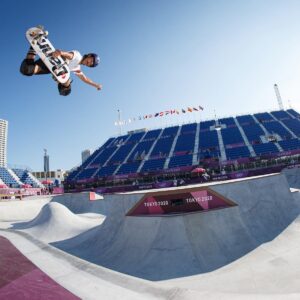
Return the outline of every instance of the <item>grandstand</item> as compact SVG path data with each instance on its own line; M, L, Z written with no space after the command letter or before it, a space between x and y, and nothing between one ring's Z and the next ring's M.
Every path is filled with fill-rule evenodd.
M5 187L14 188L21 188L26 185L35 188L41 188L45 187L27 170L19 169L12 169L5 167L0 167L0 185Z
M71 172L64 182L66 190L79 185L83 187L95 187L110 183L115 185L119 178L125 179L136 178L143 179L147 178L150 180L168 174L179 176L188 173L197 166L209 168L212 174L216 174L250 168L259 168L261 163L271 161L283 165L282 160L291 157L298 159L300 155L300 114L292 109L258 113L201 122L152 130L130 132L126 135L110 138L100 147L80 166Z

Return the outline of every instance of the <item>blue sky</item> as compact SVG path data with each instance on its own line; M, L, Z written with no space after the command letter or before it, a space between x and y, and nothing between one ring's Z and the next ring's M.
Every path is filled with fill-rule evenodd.
M43 166L43 148L48 149L51 169L69 169L79 164L81 151L87 148L96 149L110 137L117 134L118 130L114 123L117 118L117 109L121 110L124 119L174 108L200 105L204 107L204 112L133 123L123 128L123 132L146 127L150 128L184 122L214 118L214 111L218 117L278 109L273 84L278 84L286 108L291 104L296 110L300 111L300 1L234 1L154 0L150 1L128 0L87 1L73 0L43 2L39 1L1 0L0 5L0 18L2 42L0 53L2 59L0 117L9 121L8 150L8 163L28 166L34 170L41 170ZM83 68L84 73L93 80L103 84L103 91L99 91L75 78L72 87L72 94L67 97L59 97L55 83L49 75L30 77L21 76L19 66L29 46L25 38L25 29L42 23L49 32L49 37L56 48L67 50L78 49L81 53L96 52L101 56L101 64L96 69Z

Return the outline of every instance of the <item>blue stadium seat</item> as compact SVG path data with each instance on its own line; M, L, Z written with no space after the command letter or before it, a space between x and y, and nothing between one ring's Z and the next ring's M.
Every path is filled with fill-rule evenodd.
M260 143L261 141L261 140L260 136L264 136L265 134L261 127L258 124L254 123L253 124L245 126L242 126L242 128L244 131L247 138L250 143Z
M250 157L250 152L248 148L249 147L243 146L242 147L238 147L226 149L226 155L228 160L234 160L236 159Z
M124 160L128 155L135 145L133 144L127 144L119 147L119 148L113 155L109 160L107 163L110 164L119 164L123 162Z
M132 134L126 142L126 144L130 143L134 143L132 144L139 142L141 139L145 134L145 132L140 132Z
M116 169L117 169L118 165L109 165L107 166L101 167L96 174L95 177L103 177L112 176Z
M272 111L271 114L276 118L279 120L290 119L290 115L285 111L282 110L278 111Z
M78 168L69 174L67 181L109 176L136 173L141 166L140 173L159 171L163 169L168 158L170 158L168 168L174 168L182 166L191 166L194 157L206 164L211 159L215 160L221 157L219 141L219 133L221 133L228 161L252 156L240 131L241 127L257 156L279 153L279 148L273 142L263 143L266 129L270 134L279 135L282 140L277 142L284 151L300 149L300 114L291 109L286 111L277 111L261 113L253 115L245 115L219 119L217 123L225 126L219 132L213 128L217 125L215 120L203 121L199 124L195 123L153 130L136 132L109 139L99 148ZM290 129L298 138L294 138L286 127ZM200 129L199 135L196 135L198 125ZM170 157L171 151L173 145L175 150ZM198 142L198 149L194 151ZM236 126L236 120L240 126ZM177 139L174 145L175 136ZM261 123L257 125L257 120Z
M199 137L199 151L200 151L211 148L219 149L219 145L218 136L216 130L211 130L213 131L208 131L200 132Z
M272 122L264 123L263 125L267 130L270 134L277 134L283 139L287 139L291 138L291 134L287 131L287 129L282 126L278 121L274 121Z
M129 135L123 135L121 136L120 136L114 139L114 140L109 146L109 147L118 146L119 146L125 143L129 137Z
M141 163L141 161L137 162L129 163L122 164L119 170L118 169L117 175L121 174L125 174L136 173Z
M81 179L85 179L92 178L93 174L96 172L97 168L88 168L90 169L85 169L80 172L77 176L76 179L81 180Z
M288 139L290 140L286 140L280 141L278 142L281 147L282 147L284 151L288 151L293 150L300 149L300 143L299 139Z
M206 131L210 130L211 125L212 126L215 126L215 120L211 120L209 121L204 121L200 122L200 132L202 131Z
M162 138L168 138L172 137L174 138L177 134L179 127L180 126L176 126L172 127L169 127L164 129L162 134L161 137Z
M12 169L12 170L18 177L22 183L31 185L32 187L36 188L43 187L43 186L36 177L33 176L28 170L20 169Z
M140 160L144 158L147 155L151 148L154 142L154 140L146 140L148 141L143 141L138 144L133 151L128 160L129 161Z
M153 171L162 170L164 166L166 159L167 158L162 158L164 159L154 159L145 161L145 162L141 170L141 172L149 172Z
M10 172L9 169L8 169L4 167L0 167L0 177L5 184L9 187L15 188L19 188L20 187L20 183L15 179ZM16 176L18 175L13 174Z
M239 124L242 126L248 125L255 124L255 122L254 118L250 115L244 115L240 116L237 116L236 118Z
M111 144L115 139L113 138L111 138L107 140L104 144L105 145L103 145L96 150L83 162L82 167L83 168L87 167L99 154L101 152ZM75 175L74 173L73 177Z
M202 151L198 153L198 160L209 159L215 158L219 158L221 155L220 151L218 150L213 150L205 149L207 150L202 150Z
M193 123L191 124L186 124L182 125L181 129L180 134L188 134L195 133L197 128L197 123Z
M162 130L163 129L155 129L157 130L152 130L147 132L147 133L143 139L143 141L154 140L156 140L157 139L159 135Z
M168 156L170 152L174 139L174 137L170 137L168 138L162 138L158 139L156 144L153 149L150 155L151 157L162 156L160 157Z
M229 128L221 129L221 132L223 140L225 146L228 145L244 143L244 140L238 128L236 127L231 127L233 128Z
M174 153L181 152L191 153L194 151L195 139L195 133L191 134L185 134L179 135L174 149Z
M186 166L192 166L192 162L193 156L191 155L181 155L179 156L175 156L171 157L168 167L169 168L179 167Z
M297 118L300 118L300 114L299 113L292 109L288 109L287 112L288 112L292 115Z
M257 118L258 121L262 123L263 122L270 121L274 121L274 119L269 113L265 112L266 113L258 113L253 115Z
M100 152L96 157L92 163L92 165L101 165L105 164L105 163L111 155L115 152L118 147L116 146L112 146L114 147L109 147Z
M253 148L257 156L268 154L274 154L279 152L279 151L275 144L271 142L268 143L253 145Z
M233 117L228 117L230 118L225 118L219 119L219 124L221 125L223 124L227 126L228 127L235 127L236 125L236 124Z
M71 181L75 180L77 176L80 172L81 171L80 167L79 167L75 169L70 172L65 180L67 181Z
M298 137L300 137L300 120L298 119L287 119L289 120L285 120L281 121Z

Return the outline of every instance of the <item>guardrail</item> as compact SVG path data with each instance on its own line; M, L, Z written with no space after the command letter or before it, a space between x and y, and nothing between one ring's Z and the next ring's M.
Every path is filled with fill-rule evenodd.
M1 200L4 199L15 199L20 198L18 199L22 200L22 194L0 194L0 198Z

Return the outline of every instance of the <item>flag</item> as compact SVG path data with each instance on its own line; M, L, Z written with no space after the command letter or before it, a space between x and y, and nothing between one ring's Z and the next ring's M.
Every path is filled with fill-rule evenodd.
M128 120L124 121L114 122L115 126L122 125L130 124L131 123L140 120L144 120L154 118L159 116L161 117L166 116L170 114L172 115L175 114L179 115L180 113L184 113L197 111L204 110L204 108L203 107L199 105L198 107L188 107L184 109L183 108L178 110L176 109L172 109L155 113L151 114L142 115L130 118ZM118 110L119 113L122 111Z

